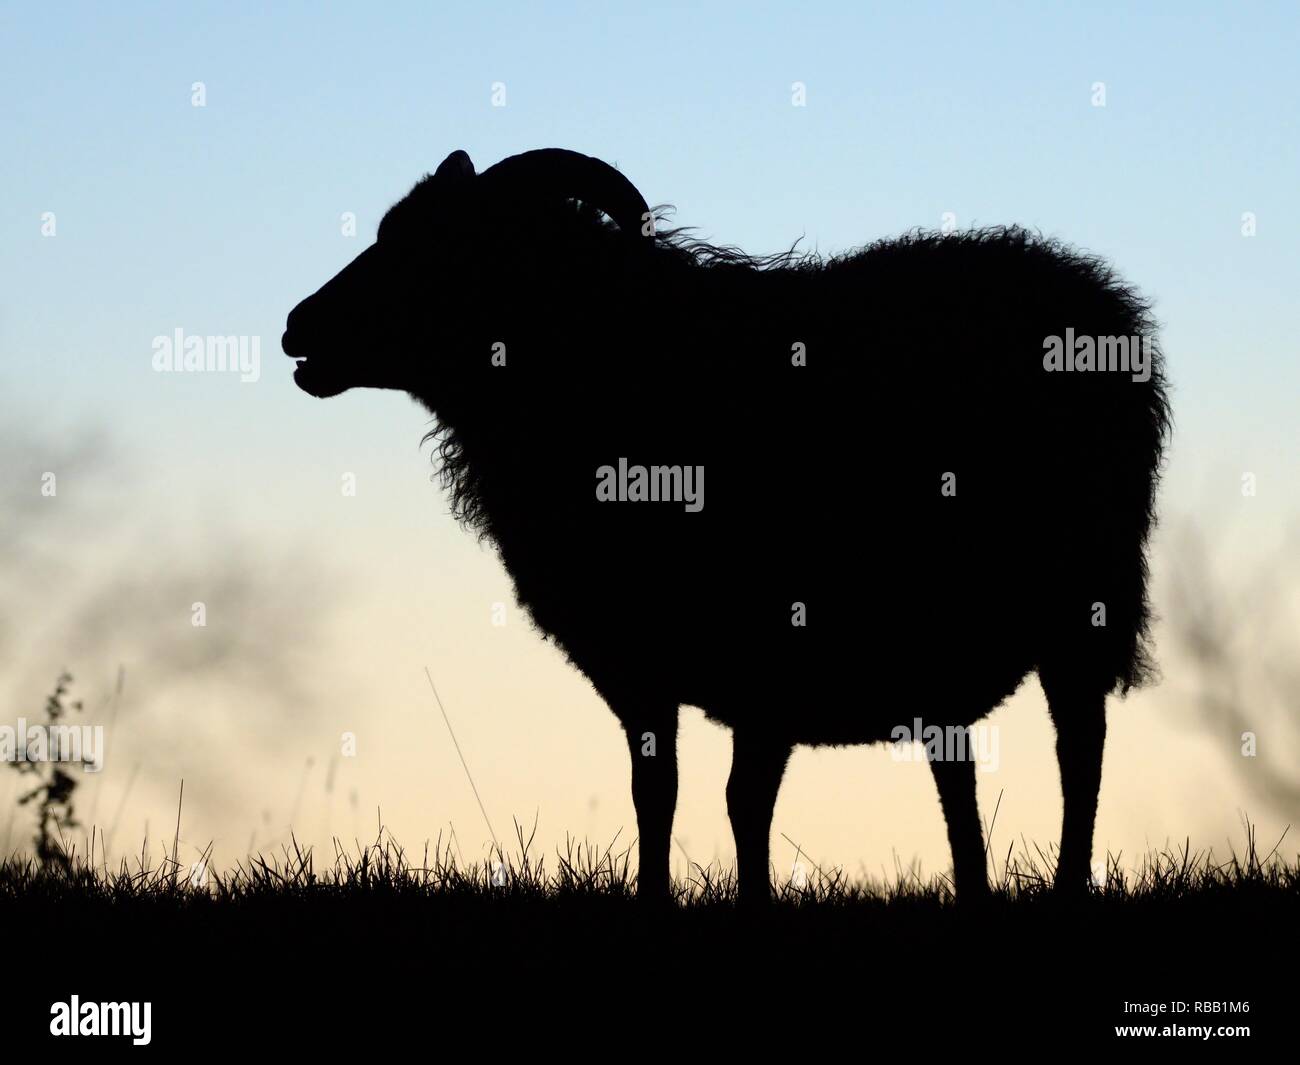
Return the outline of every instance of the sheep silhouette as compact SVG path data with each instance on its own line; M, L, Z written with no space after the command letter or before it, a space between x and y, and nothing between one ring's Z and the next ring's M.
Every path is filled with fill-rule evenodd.
M382 218L376 243L290 313L283 342L301 389L320 398L360 386L406 390L433 414L440 471L458 520L495 546L532 621L585 674L623 724L631 756L641 898L668 898L670 837L677 792L678 707L692 704L733 731L733 762L726 790L742 903L770 899L769 835L778 788L793 745L882 743L917 719L953 732L981 720L1037 671L1055 727L1064 806L1056 886L1082 890L1088 879L1105 732L1105 699L1149 679L1146 545L1170 414L1150 307L1100 260L1017 228L909 235L830 258L792 252L760 259L656 226L636 187L608 164L567 150L545 149L508 158L478 175L465 152L454 152ZM973 760L941 755L930 761L948 831L958 897L976 898L989 890Z

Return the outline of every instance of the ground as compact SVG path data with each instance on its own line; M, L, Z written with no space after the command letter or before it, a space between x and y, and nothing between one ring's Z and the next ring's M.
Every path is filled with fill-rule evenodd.
M326 862L292 850L194 886L167 862L116 870L51 869L20 858L0 865L0 911L6 931L6 1036L20 1046L55 1043L48 1034L51 1002L151 1001L154 1045L170 1050L384 1047L422 1055L468 1043L484 1053L516 1053L530 1045L622 1053L662 1041L678 1054L749 1045L814 1054L836 1046L866 1054L900 1044L920 1052L953 1042L1001 1054L1116 1042L1203 1044L1204 1036L1117 1037L1118 1025L1248 1026L1252 1033L1233 1037L1257 1050L1295 1037L1291 975L1300 942L1300 866L1250 852L1242 859L1170 850L1070 901L1046 889L1043 863L1022 856L1003 867L990 903L967 907L954 900L943 878L860 885L820 870L801 892L787 886L769 913L737 911L729 874L697 869L674 906L653 911L636 904L627 857L579 847L539 863L524 849L500 866L465 866L444 853L411 856L385 837Z

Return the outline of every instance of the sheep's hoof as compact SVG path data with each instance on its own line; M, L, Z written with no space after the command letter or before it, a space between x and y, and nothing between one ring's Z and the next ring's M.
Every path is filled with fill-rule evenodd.
M638 888L635 898L637 907L647 913L654 913L665 912L673 908L673 896L666 886L660 889L652 889Z
M1087 872L1076 875L1063 875L1058 871L1053 884L1053 891L1056 896L1067 899L1082 899L1088 896L1091 884L1090 876Z
M957 905L964 908L971 908L983 906L990 902L992 898L992 893L987 880L982 880L959 885L955 895Z
M773 893L771 887L766 887L750 891L740 890L737 895L736 903L739 910L743 912L756 913L764 913L770 911L774 903Z

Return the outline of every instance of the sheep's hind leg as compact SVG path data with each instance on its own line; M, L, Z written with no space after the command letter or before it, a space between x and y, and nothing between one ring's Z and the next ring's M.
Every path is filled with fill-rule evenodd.
M944 814L953 862L954 878L957 896L963 903L987 898L989 892L984 845L978 807L974 760L965 758L948 760L934 759L930 763Z
M771 902L770 861L770 832L774 808L781 780L792 749L791 745L764 735L737 730L733 734L733 763L726 790L727 807L736 847L739 903L744 906L763 906Z
M620 706L619 715L624 727L632 761L632 796L637 819L638 837L638 863L637 896L640 901L652 903L667 902L671 897L671 881L669 867L672 825L676 806L678 784L677 751L678 706L638 708L633 713Z
M1063 797L1063 820L1055 884L1057 890L1077 893L1086 890L1091 874L1091 857L1106 732L1105 693L1096 691L1096 685L1079 684L1039 671L1057 736L1056 745Z

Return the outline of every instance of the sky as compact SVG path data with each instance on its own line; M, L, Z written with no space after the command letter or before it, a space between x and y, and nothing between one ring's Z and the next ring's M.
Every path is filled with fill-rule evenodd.
M1300 12L1293 4L708 4L653 4L635 12L598 4L0 4L0 9L0 438L7 596L0 619L0 722L32 714L61 667L75 673L91 712L112 723L104 772L86 785L83 812L116 828L115 849L170 835L180 780L185 779L185 844L223 864L286 839L366 836L380 819L410 846L452 831L466 856L482 856L489 835L424 673L429 668L498 836L536 817L544 850L569 834L629 844L635 833L621 730L588 686L520 617L499 562L453 523L421 442L428 416L401 394L356 392L322 403L297 390L278 346L286 312L368 245L383 212L454 149L466 149L479 169L530 147L567 146L617 164L652 204L675 204L675 221L755 253L801 246L832 253L917 227L1020 223L1106 256L1156 304L1177 418L1153 563L1164 684L1113 704L1096 857L1189 837L1203 847L1239 842L1242 810L1273 836L1300 815L1300 801L1276 768L1296 765L1293 680L1300 374L1293 310L1300 279L1300 77L1294 61ZM777 809L773 854L779 869L801 853L857 874L947 865L944 829L928 772L877 747L796 752ZM1033 680L990 719L1000 729L999 769L979 775L984 818L999 805L993 845L1055 840L1060 810L1049 721ZM730 739L695 710L685 712L676 861L731 860L722 799ZM177 331L257 341L258 379L155 371L155 338ZM1208 616L1231 651L1231 678L1197 660L1188 619ZM1236 712L1260 733L1259 759L1243 760ZM0 833L6 832L11 782L0 778ZM57 496L39 493L47 472L58 474ZM123 697L105 702L122 667Z

